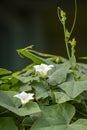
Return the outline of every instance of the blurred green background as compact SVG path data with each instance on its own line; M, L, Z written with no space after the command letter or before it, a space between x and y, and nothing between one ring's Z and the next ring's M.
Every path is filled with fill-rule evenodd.
M27 46L32 44L34 45L34 49L41 52L54 54L59 55L63 55L61 56L67 57L65 48L63 31L62 26L58 18L57 13L57 7L59 6L66 12L67 16L67 27L70 29L72 25L74 16L74 0L3 0L0 4L0 67L8 69L14 71L22 69L24 67L30 63L30 60L25 58L24 59L19 57L16 51L18 49L23 48ZM72 36L76 38L77 42L76 51L76 56L78 57L83 56L87 56L87 5L87 0L77 0L78 11L76 23Z

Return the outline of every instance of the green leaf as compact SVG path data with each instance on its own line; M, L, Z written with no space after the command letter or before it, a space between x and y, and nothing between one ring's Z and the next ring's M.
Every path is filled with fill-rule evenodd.
M33 75L34 69L31 69L27 71L26 72L16 76L15 78L19 80L23 83L26 83L34 81L39 79L38 75L37 77L34 77Z
M23 73L27 71L32 70L32 67L36 64L33 63L29 65L22 69L22 70L12 73L13 78L14 77L21 74L22 73Z
M39 105L38 107L37 103L33 102L30 102L26 104L24 105L26 106L20 107L21 104L20 101L16 98L12 97L16 94L18 94L16 92L6 91L0 91L0 106L7 109L8 110L12 112L17 115L22 116L24 116L39 112L40 112Z
M11 78L12 78L10 74L9 76L3 76L1 79L3 84L4 83L8 83Z
M12 89L16 91L17 90L18 90L20 85L22 85L18 82L19 80L18 79L10 75L11 76L4 76L1 78L2 84L0 84L0 90L6 90L4 91L11 90L12 90Z
M50 85L54 85L54 86L59 84L65 81L67 76L67 74L69 70L70 65L69 62L65 62L65 63L57 65L56 70L53 72L54 73L50 75L48 81L48 82Z
M37 120L32 126L30 130L79 130L77 129L82 130L87 130L87 119L80 119L75 122L71 124L71 121L75 113L75 109L74 106L73 106L69 104L65 103L60 105L59 104L51 106L45 106L41 107L42 111L42 114L40 118L38 119Z
M20 54L32 60L34 63L39 64L43 63L47 63L45 59L35 55L36 54L34 54L30 52L29 53L29 49L28 51L25 47L25 49L21 49L17 50L19 54Z
M31 82L36 80L36 81L40 78L38 76L36 77L31 76L33 75L29 76L19 75L15 77L23 83L26 83Z
M11 74L11 71L9 71L6 69L0 68L0 75Z
M0 79L0 84L1 86L2 82Z
M73 129L71 130L87 130L87 119L80 119L78 120L69 126Z
M30 116L25 117L23 121L22 120L22 125L25 126L32 126L33 123L40 117L41 113L33 113L35 114L31 114Z
M33 83L32 86L35 90L35 95L37 100L38 99L43 98L43 99L49 96L48 93L48 88L49 88L47 83L45 82L36 82L38 83Z
M64 103L64 102L72 100L68 95L63 92L54 92L55 99L56 103Z
M32 88L29 84L25 84L21 86L19 90L22 92L23 91L31 91L32 89Z
M45 63L49 64L51 61L52 60L53 61L54 59L56 63L63 62L66 60L66 59L60 56L58 56L50 54L43 53L36 51L32 49L33 46L32 45L27 47L26 48L17 50L19 54L21 54L30 59L35 63L38 64ZM49 63L48 59L51 59Z
M87 74L87 64L83 63L78 63L79 67L78 67L81 74L82 71L83 74Z
M60 104L49 106L45 106L41 107L42 111L42 115L41 116L33 125L30 130L72 130L70 129L69 128L69 124L71 120L75 113L75 108L71 105L66 103L64 104L58 105Z
M63 57L55 55L43 53L30 49L28 49L28 51L38 56L45 58L46 60L46 63L50 64L52 60L53 61L56 63L58 63L66 61L67 60ZM46 59L46 58L47 58L48 59Z
M12 119L13 118L7 117L0 117L0 130L18 130L17 126L15 124Z
M10 86L9 84L1 84L0 86L0 90L9 90Z
M68 94L66 95L68 95L72 98L74 98L81 94L83 91L87 90L87 78L86 80L82 80L74 81L75 80L71 81L65 82L62 84L58 86Z

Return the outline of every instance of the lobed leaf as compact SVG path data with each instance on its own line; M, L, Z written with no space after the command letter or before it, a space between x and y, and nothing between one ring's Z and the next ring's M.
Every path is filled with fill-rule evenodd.
M81 94L83 91L87 90L87 80L81 80L75 81L76 80L72 81L65 82L59 85L59 87L67 93L67 95L68 95L72 98L74 98Z

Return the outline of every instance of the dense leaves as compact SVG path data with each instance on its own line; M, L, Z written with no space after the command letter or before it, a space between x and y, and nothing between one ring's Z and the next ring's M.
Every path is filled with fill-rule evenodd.
M11 117L0 117L0 130L3 130L1 129L6 130L18 130L18 129Z
M60 56L56 56L51 54L46 54L38 52L32 49L33 46L29 46L23 49L16 50L19 54L32 60L32 63L21 70L16 72L12 73L6 69L0 68L0 130L79 130L87 130L87 64L79 63L76 62L75 51L76 42L75 38L70 37L72 33L74 26L76 18L76 12L73 24L70 33L66 27L66 14L59 6L58 11L58 13L59 19L63 26L64 32L64 37L68 59L66 59ZM39 66L38 70L35 69L37 64ZM76 7L76 0L75 1L75 9ZM47 66L49 66L52 68L48 69L46 68L50 68ZM87 59L87 58L83 58L83 59Z
M6 129L20 130L24 129L31 130L78 130L76 129L82 130L86 130L87 128L87 75L87 65L78 63L77 63L75 67L75 60L72 60L74 66L74 72L69 61L67 60L60 61L60 63L55 62L52 58L54 59L54 57L43 58L43 62L40 60L42 60L38 55L38 59L37 61L37 57L33 55L34 60L32 59L34 63L33 63L26 67L22 70L11 74L9 70L1 69L0 85L0 118L1 122L0 125L0 129L8 130ZM49 65L53 65L53 67L48 71L46 76L42 77L35 71L34 66L34 65L38 64L46 62ZM20 100L13 96L19 93L23 92L24 91L27 93L33 93L34 95L34 100L30 101L24 105L22 105ZM3 121L6 124L3 128ZM79 112L80 108L82 112ZM22 51L20 49L21 53L22 55ZM31 56L29 52L28 55L30 55ZM78 105L80 106L78 109ZM8 122L12 122L11 124ZM23 53L24 55L24 50ZM82 118L84 119L79 119Z

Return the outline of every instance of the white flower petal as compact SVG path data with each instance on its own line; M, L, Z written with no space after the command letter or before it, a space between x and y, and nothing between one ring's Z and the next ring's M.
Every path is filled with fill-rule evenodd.
M18 94L14 95L14 97L16 97L20 99L22 104L25 104L29 101L33 99L35 98L33 98L34 94L29 93L28 95L27 93L23 91L24 92L22 92Z
M40 65L35 65L34 67L37 73L38 72L41 76L42 77L46 77L47 76L47 72L51 69L53 69L51 68L55 66L51 65L42 64Z

